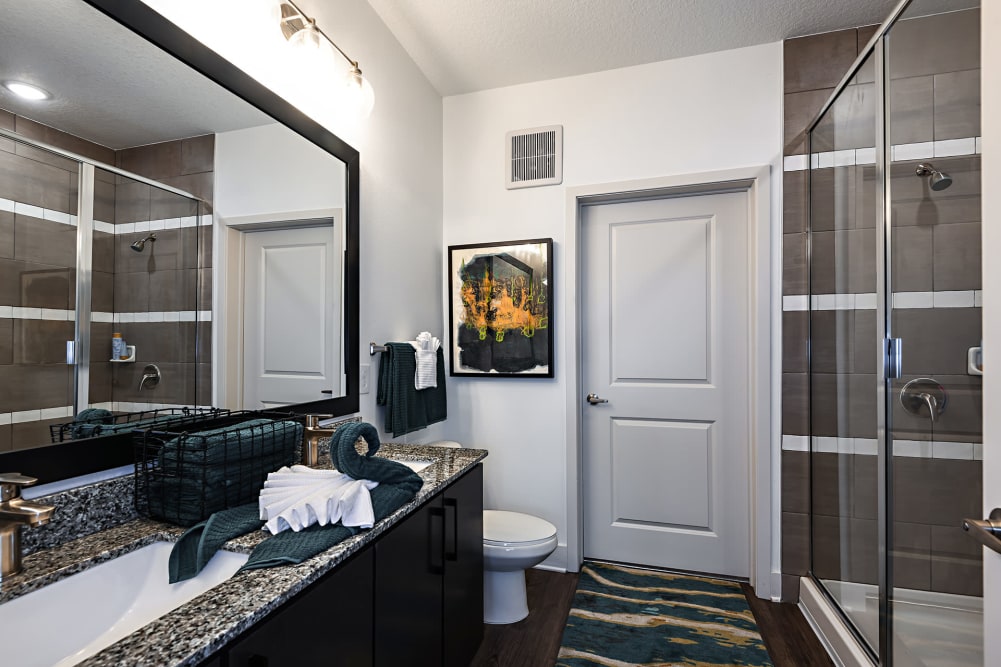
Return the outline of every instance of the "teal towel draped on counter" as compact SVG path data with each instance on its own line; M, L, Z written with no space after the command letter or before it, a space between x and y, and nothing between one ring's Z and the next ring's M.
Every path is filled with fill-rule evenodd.
M414 348L408 343L387 343L380 362L377 404L386 406L385 430L395 436L401 435L425 428L431 424L446 420L447 408L445 386L444 356L441 347L437 351L436 373L437 387L419 390L415 389L416 358Z
M353 423L341 427L334 432L331 443L331 457L338 470L358 479L369 479L380 483L370 494L376 522L388 516L413 499L424 483L422 478L404 464L374 456L380 446L378 432L370 423ZM181 536L171 552L169 566L169 581L174 583L194 577L228 540L262 528L265 522L261 520L257 502L215 513L207 520L192 527ZM267 538L256 547L240 571L299 563L332 547L360 531L356 528L348 528L339 523L325 526L314 525L299 532L288 530ZM356 443L360 437L368 444L365 455L358 454Z

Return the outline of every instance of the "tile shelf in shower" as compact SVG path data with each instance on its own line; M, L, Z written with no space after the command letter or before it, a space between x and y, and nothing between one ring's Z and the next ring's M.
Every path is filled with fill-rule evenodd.
M126 348L129 354L127 358L123 359L113 359L108 360L113 363L134 363L136 360L136 345L126 345Z

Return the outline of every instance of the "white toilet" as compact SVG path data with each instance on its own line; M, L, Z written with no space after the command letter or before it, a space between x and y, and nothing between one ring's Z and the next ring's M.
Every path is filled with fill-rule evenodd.
M484 557L484 623L505 624L519 621L528 616L525 576L525 570L542 562L554 551L557 545L557 528L548 521L531 515L501 510L483 510Z
M484 622L491 624L505 624L517 622L528 616L525 576L525 570L544 561L557 547L557 528L546 520L527 514L498 510L483 510L484 559ZM441 441L430 444L445 447L462 447L453 441Z

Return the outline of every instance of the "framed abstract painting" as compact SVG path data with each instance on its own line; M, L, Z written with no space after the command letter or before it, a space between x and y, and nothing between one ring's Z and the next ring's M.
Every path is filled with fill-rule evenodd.
M451 346L449 373L453 376L530 377L553 378L553 326L552 313L553 267L552 262L553 240L549 238L506 242L449 246L448 274Z

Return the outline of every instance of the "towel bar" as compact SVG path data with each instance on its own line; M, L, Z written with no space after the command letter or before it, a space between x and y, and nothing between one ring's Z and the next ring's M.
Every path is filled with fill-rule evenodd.
M373 342L370 342L370 356L381 352L385 352L389 349L384 345L379 345Z

